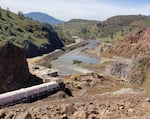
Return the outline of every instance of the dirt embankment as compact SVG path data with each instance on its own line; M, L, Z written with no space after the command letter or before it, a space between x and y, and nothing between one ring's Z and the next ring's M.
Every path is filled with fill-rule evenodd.
M120 77L120 78L124 78L126 79L133 84L137 85L138 87L142 86L144 89L149 90L150 90L150 87L145 84L150 84L150 78L149 80L150 74L150 54L150 34L150 27L143 29L138 31L138 32L132 34L117 42L114 46L103 53L102 52L102 56L106 57L110 57L114 60L105 64L109 64L110 65L106 66L107 72L109 74ZM118 56L119 57L121 58L118 59ZM117 59L116 57L113 56L117 56ZM128 61L126 59L127 57Z
M41 55L43 56L38 56L33 58L29 58L27 59L29 67L30 68L36 65L37 64L42 64L48 61L54 60L55 59L59 56L66 52L68 52L68 50L71 50L77 47L79 47L83 45L83 42L76 42L78 43L74 43L67 46L61 49L58 49L54 51L47 54Z
M41 80L34 77L29 73L29 71L25 55L25 49L19 47L14 45L13 44L8 42L9 43L6 43L0 47L0 93L1 93L18 89L23 87L32 86L32 85L42 83L42 81Z
M135 33L133 33L130 35L119 41L111 48L107 51L110 55L113 55L120 56L128 58L135 57L138 55L145 53L148 51L150 51L150 27L143 29Z

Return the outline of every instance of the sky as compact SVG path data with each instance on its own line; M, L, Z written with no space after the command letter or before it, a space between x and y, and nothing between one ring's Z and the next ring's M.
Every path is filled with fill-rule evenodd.
M105 20L110 17L118 15L129 15L138 14L149 15L150 13L150 0L0 0L0 5L3 9L7 9L8 8L12 11L16 13L18 13L18 11L22 11L23 13L36 12L42 12L61 20L67 21L71 19L80 19L99 20Z

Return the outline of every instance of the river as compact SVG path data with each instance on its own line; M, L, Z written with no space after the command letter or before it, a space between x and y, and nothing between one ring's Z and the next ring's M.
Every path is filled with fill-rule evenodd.
M74 60L82 61L82 63L87 64L99 64L100 60L100 58L98 57L92 57L88 55L83 52L86 49L91 49L96 47L100 42L101 41L93 40L86 40L86 45L82 47L77 48L67 53L66 53L59 57L55 60L51 61L51 65L53 69L57 69L58 70L58 74L61 75L66 75L78 73L83 74L93 72L89 70L88 70L74 64L73 63Z

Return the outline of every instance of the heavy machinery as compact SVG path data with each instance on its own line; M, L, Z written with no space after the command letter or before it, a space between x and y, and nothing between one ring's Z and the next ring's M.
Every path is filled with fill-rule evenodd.
M79 81L80 77L80 74L73 74L75 75L71 75L70 79L74 81Z

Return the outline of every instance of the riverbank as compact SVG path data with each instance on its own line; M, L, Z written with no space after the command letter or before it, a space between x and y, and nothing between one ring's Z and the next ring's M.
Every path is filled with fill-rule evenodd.
M90 50L94 48L98 45L99 42L96 40L86 40L86 45L83 46L70 51L62 55L55 60L54 59L51 63L52 68L57 69L59 70L59 74L62 75L78 74L82 74L94 72L92 70L88 69L82 67L82 64L88 65L91 64L96 64L98 65L100 61L100 57L95 56L91 57L91 56L83 52L85 49L89 49Z
M81 40L82 41L78 42L68 45L62 49L58 49L54 51L47 54L41 55L43 56L39 56L32 58L27 58L27 59L29 70L32 74L37 76L43 79L44 81L43 76L44 75L45 75L49 73L57 72L56 69L51 69L50 62L63 54L68 52L74 49L82 46L86 44ZM87 72L85 71L83 70L83 72Z
M39 56L31 58L27 58L28 63L30 64L31 62L31 64L36 63L34 64L41 63L42 60L48 60L46 59L51 60L57 59L56 58L64 53L68 52L70 50L74 49L78 47L82 47L80 46L84 45L84 42L80 41L82 42L79 42L68 45L61 49L57 49L54 51L47 54L43 54L42 56Z

